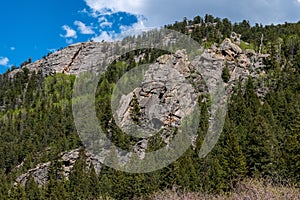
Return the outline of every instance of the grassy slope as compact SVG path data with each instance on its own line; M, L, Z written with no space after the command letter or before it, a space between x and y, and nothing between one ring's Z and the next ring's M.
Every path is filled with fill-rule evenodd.
M291 185L283 186L284 185L275 186L267 182L267 183L262 180L253 179L249 179L239 183L236 188L233 188L233 192L226 194L215 195L199 193L191 192L186 192L180 193L175 187L174 190L170 190L154 194L148 199L153 200L163 200L167 199L178 200L197 200L201 199L222 200L239 200L243 199L252 200L271 200L269 199L278 200L300 200L300 192L299 188L297 188Z

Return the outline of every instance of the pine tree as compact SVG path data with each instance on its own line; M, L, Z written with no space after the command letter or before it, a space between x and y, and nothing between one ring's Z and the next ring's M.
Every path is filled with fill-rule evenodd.
M0 199L5 199L7 197L8 189L8 184L9 180L8 182L7 177L4 171L0 168Z
M72 194L71 198L77 198L86 199L89 195L88 180L88 176L86 162L86 157L85 152L83 148L81 148L79 154L79 156L76 161L70 174L69 179L69 190Z
M137 97L135 93L133 93L133 97L130 103L131 108L130 109L130 115L133 121L138 125L140 125L141 121L140 122L141 114L139 103Z
M228 82L230 79L230 73L229 68L227 63L226 62L225 66L222 71L222 75L221 76L224 82L227 83L228 83Z
M222 191L226 188L227 188L226 183L226 181L224 175L225 175L219 160L216 155L212 155L212 154L206 158L205 159L204 163L205 163L203 167L204 167L204 173L202 181L204 191L206 191L212 193L218 193Z
M113 147L110 151L108 155L106 157L104 163L106 164L102 166L99 176L100 182L101 183L106 183L104 184L100 184L101 195L105 198L110 198L108 197L116 198L121 196L122 190L124 186L123 181L124 181L124 177L122 172L114 169L111 167L117 167L119 162L118 159L117 152L116 148ZM128 184L130 183L125 183Z
M24 187L19 184L18 184L12 188L10 193L9 198L11 200L26 200L26 195L24 189ZM0 197L2 198L0 199L6 199L4 198Z
M174 171L176 178L176 185L178 185L182 187L183 188L187 188L194 191L198 189L199 189L199 181L198 179L199 177L197 173L197 169L195 167L195 162L194 157L198 156L195 151L190 148L189 148L181 158L176 162L174 164L175 171Z
M228 188L231 187L235 187L236 183L245 176L247 171L246 162L245 156L244 156L239 143L237 132L233 127L228 116L227 114L224 127L223 136L221 137L224 137L222 146L222 156L221 163L223 170L224 170L226 179L228 183Z
M90 198L93 199L98 199L100 196L100 181L99 183L98 175L97 175L93 164L92 162L90 166L89 179L89 190L91 195Z
M41 193L37 183L34 180L33 176L31 175L30 175L27 180L25 186L25 188L26 198L30 200L37 200L41 199Z
M300 106L294 106L296 107L295 114L296 112L296 116L291 122L289 128L286 134L286 137L284 145L284 157L286 161L287 170L288 172L288 176L294 181L299 183L300 181L300 161L299 163L300 157Z
M45 197L48 199L58 199L56 200L63 199L68 199L68 193L67 195L66 185L63 178L61 174L61 167L62 169L61 163L58 159L57 157L51 162L48 173L49 179L48 183L46 187L45 193Z
M64 181L60 180L56 180L50 179L48 183L46 188L45 195L46 199L60 200L61 199L69 199L69 194L67 193L66 184Z
M254 89L254 82L252 78L253 77L249 77L246 83L245 90L244 99L245 97L245 103L250 113L249 113L252 117L257 116L257 114L259 110L261 103L260 105L260 101Z
M240 83L238 83L238 86L236 94L233 94L230 99L230 102L228 108L228 114L230 119L234 126L236 126L240 125L244 126L248 123L247 122L251 121L251 117L249 112L247 108L245 99L243 96L243 95Z
M269 176L273 175L275 168L276 161L275 158L276 154L275 154L277 146L277 141L273 131L271 127L267 122L262 116L258 115L254 120L247 135L247 147L245 150L245 154L249 172L253 175L258 175L260 174Z

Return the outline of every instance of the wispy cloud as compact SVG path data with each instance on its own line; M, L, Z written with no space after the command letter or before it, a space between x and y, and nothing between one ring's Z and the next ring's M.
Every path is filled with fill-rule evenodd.
M79 11L78 12L78 13L85 14L89 14L89 13L85 7L84 9L83 9Z
M112 27L113 23L112 22L104 21L105 22L101 22L100 25L101 28L108 27Z
M98 18L98 22L101 28L110 27L111 28L113 24L113 23L108 21L107 17L102 16Z
M0 55L0 66L8 66L9 64L9 59L6 57L1 57Z
M144 21L145 19L141 16L137 17L138 21L132 25L130 26L120 26L121 32L120 37L123 38L127 36L133 35L137 35L141 34L146 31L148 31L155 28L156 27L147 27L144 25Z
M62 28L62 29L66 31L67 32L63 35L64 34L60 34L61 37L66 38L75 38L76 40L77 36L77 32L73 29L71 28L67 25L63 25Z
M85 9L80 12L86 14L90 17L94 18L98 20L98 26L95 30L95 36L91 39L98 42L103 40L108 41L119 40L129 35L134 35L150 29L143 24L147 20L143 15L138 12L134 12L140 9L133 9L136 8L141 8L142 4L145 0L121 0L123 1L115 0L108 1L104 0L84 0L86 3L89 9Z
M68 44L72 44L74 42L73 39L66 39L66 43Z
M249 0L245 1L227 0L221 0L223 1L215 0L206 1L196 0L163 0L165 1L157 0L99 0L84 0L89 8L96 14L107 12L108 13L113 13L121 11L131 13L137 15L144 15L148 20L145 24L148 26L160 26L171 23L178 20L182 20L183 17L192 18L198 15L211 14L222 18L226 18L236 22L245 19L250 21L250 23L255 23L272 24L283 23L286 21L299 21L300 17L300 0Z
M93 34L95 33L92 28L91 26L87 26L87 25L80 21L75 21L74 24L75 25L77 26L79 31L80 31L81 34Z
M86 4L95 12L93 13L106 13L117 12L122 11L136 14L140 14L141 8L143 8L143 4L147 2L147 0L121 0L123 1L115 0L109 0L111 1L103 0L85 0Z
M98 35L92 38L92 40L93 40L97 42L106 41L110 42L115 40L116 36L116 35L113 31L109 32L106 31L102 32Z
M52 53L57 51L57 49L55 48L48 48L47 50Z
M98 35L93 38L91 38L95 41L100 42L104 40L105 41L111 41L120 40L127 36L137 35L149 30L153 29L153 27L145 27L145 26L142 19L139 19L138 22L133 24L134 25L126 26L122 25L118 28L120 28L120 33L116 33L114 30L110 31L103 31Z
M16 48L14 47L10 47L11 52L12 51L16 50Z

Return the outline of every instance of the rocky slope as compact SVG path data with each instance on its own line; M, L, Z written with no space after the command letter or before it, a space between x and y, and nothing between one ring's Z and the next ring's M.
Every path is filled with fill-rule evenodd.
M141 126L145 130L150 131L180 126L181 119L188 115L194 106L200 94L208 93L208 89L216 88L221 78L223 68L227 65L230 71L230 78L229 82L225 84L227 96L223 97L224 101L230 93L235 84L235 80L240 79L245 80L249 76L256 77L264 73L263 59L269 56L257 53L253 50L242 50L239 45L240 41L240 35L233 33L231 39L227 38L219 45L214 45L210 48L203 51L202 55L194 57L194 60L189 60L185 50L180 50L171 55L164 55L158 58L147 70L140 86L133 89L131 93L123 95L116 109L116 117L120 127L125 130L133 124L131 116L132 102L135 97L141 112ZM94 71L104 70L96 67L104 62L108 63L115 59L112 55L112 52L116 51L121 42L117 42L113 45L105 42L101 43L88 42L71 45L42 59L24 66L31 71L37 71L41 70L45 75L50 75L54 73L61 73L77 75L81 71L87 70L91 66ZM39 164L39 165L18 177L15 183L21 183L23 186L31 173L35 181L41 185L47 183L47 173L50 163ZM78 156L79 149L68 152L61 153L62 173L67 178ZM106 158L97 158L87 153L87 166L92 162L98 173L101 167L100 161ZM134 148L139 154L141 158L144 156L148 140L143 138ZM162 134L162 138L167 145L172 136L166 134ZM203 74L209 78L204 85ZM266 90L261 90L257 93L262 96ZM12 77L20 68L11 72ZM108 57L108 61L103 59Z
M30 175L31 175L36 182L41 186L46 184L48 180L48 176L47 176L49 168L51 164L51 162L46 162L48 163L43 163L39 164L34 168L29 170L28 172L23 174L16 179L15 185L20 184L24 186ZM64 177L68 178L69 175L75 163L79 156L80 150L79 148L71 151L61 153L58 162L60 162L62 167L61 169L61 173ZM96 173L99 173L101 166L100 168L100 163L101 163L99 159L87 152L86 155L86 163L88 167L92 162L95 169Z
M77 75L79 72L79 70L84 71L88 69L92 66L94 71L98 72L101 68L96 67L104 62L103 59L106 58L110 58L106 61L112 61L109 55L110 55L117 50L113 49L117 46L111 45L105 42L101 43L93 42L87 42L85 43L79 43L71 45L63 49L43 57L43 59L37 61L23 66L27 68L31 71L39 72L37 71L41 70L44 75L50 75L56 73L62 73L70 75L70 74ZM16 69L10 73L12 77L21 69ZM116 45L119 43L116 41Z

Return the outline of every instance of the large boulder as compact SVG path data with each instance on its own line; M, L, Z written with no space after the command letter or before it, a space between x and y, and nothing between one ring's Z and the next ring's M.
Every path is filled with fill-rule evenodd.
M251 64L250 59L244 54L240 54L238 57L238 65L243 68L249 67Z
M241 34L238 34L234 32L232 32L230 36L231 41L237 45L240 45Z
M223 55L227 56L229 60L233 60L233 59L238 56L237 55L242 53L242 49L237 45L231 42L232 41L228 38L226 38L222 43L220 46L220 50L221 50Z

